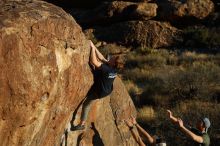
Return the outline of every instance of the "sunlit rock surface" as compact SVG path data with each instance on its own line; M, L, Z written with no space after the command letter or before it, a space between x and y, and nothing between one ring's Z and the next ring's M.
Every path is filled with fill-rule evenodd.
M60 8L42 1L28 0L23 1L1 1L0 6L0 103L0 145L5 146L12 146L16 145L29 146L49 146L60 145L63 141L63 136L72 118L73 112L81 112L76 110L82 101L93 82L92 75L88 64L89 56L89 43L85 38L80 27L71 16L66 13ZM135 109L133 104L120 79L117 78L114 92L111 97L98 101L91 113L88 125L94 124L93 128L88 127L85 133L86 136L79 142L83 142L89 145L97 145L100 141L105 145L109 145L113 143L117 145L136 145L127 127L123 122L123 119L135 114ZM70 132L69 137L74 137L67 142L76 144L80 136L77 132ZM94 134L99 135L94 142L92 138Z

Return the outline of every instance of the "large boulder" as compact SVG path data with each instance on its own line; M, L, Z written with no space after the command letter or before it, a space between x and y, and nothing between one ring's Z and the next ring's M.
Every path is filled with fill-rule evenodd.
M68 8L92 8L93 8L97 6L101 1L102 3L102 0L43 0L49 2L61 7L69 9Z
M6 146L22 145L29 146L45 146L60 145L65 130L71 119L73 111L77 112L77 108L83 100L89 89L93 83L93 77L88 64L89 56L89 43L86 39L80 27L71 16L66 13L60 8L48 3L37 0L7 1L0 2L0 98L0 144ZM111 99L107 98L99 101L105 103L105 106L101 104L96 105L97 113L93 113L93 119L96 130L88 128L89 131L99 134L104 143L110 136L113 144L123 145L126 140L129 145L136 145L128 129L121 119L128 118L131 114L135 115L135 108L130 98L119 79L117 79L114 92ZM89 136L86 140L91 142L91 145L96 145L99 141L92 141ZM126 138L121 136L119 141L115 136L120 133L120 135L126 134ZM108 136L109 130L104 129L105 126L112 130ZM102 111L106 111L104 116Z
M204 19L211 14L214 10L214 3L210 0L186 0L182 1L176 0L165 0L163 1L157 0L158 7L158 16L160 19L167 20L173 22L180 23L184 22L185 23L193 23L188 21L197 21L203 19Z
M116 78L114 85L114 89L113 93L109 96L103 99L97 100L92 107L90 113L89 118L87 122L87 126L86 130L82 131L72 132L74 131L68 131L68 128L74 123L76 126L79 122L81 111L81 105L77 112L73 116L73 123L68 124L66 129L67 129L64 133L62 139L62 146L69 145L83 145L90 146L94 145L101 146L128 146L128 145L132 146L136 146L138 145L132 136L128 128L124 122L124 120L129 118L132 115L136 115L132 100L130 99L126 89L120 79Z
M146 21L131 21L123 22L111 25L112 26L102 27L98 27L96 28L92 31L89 32L93 33L87 36L93 36L98 39L103 41L112 42L116 42L123 45L127 46L140 47L146 47L155 48L168 47L172 46L177 45L182 42L182 32L176 28L171 26L169 23L150 20Z
M92 76L88 65L89 45L85 38L79 25L75 22L71 16L67 14L61 9L45 2L37 1L8 1L1 4L0 9L0 70L0 127L0 140L2 145L53 145L58 143L66 123L72 110L74 110L85 95L92 83Z
M65 8L87 8L91 9L96 7L98 5L103 2L103 0L44 0L46 1L62 7ZM104 1L109 2L116 1L120 1L135 2L153 2L156 0L104 0Z
M88 10L82 9L73 9L69 11L74 17L77 21L79 23L82 25L88 26L99 24L110 24L116 22L126 21L131 20L147 20L152 18L156 16L157 10L157 5L154 3L141 2L137 3L131 2L118 1L114 1L112 2L104 2L95 8L91 10L87 9Z

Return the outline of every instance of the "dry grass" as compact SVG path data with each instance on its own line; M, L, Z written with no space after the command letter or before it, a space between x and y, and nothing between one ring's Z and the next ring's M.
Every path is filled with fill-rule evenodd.
M185 29L184 28L185 38L185 44L186 46L195 47L206 47L212 49L210 50L214 50L220 47L220 36L219 31L220 33L220 28L218 27L209 28L203 27L189 27Z
M151 53L144 55L136 53L129 55L127 65L127 70L124 71L123 74L124 79L130 81L130 86L134 83L135 88L132 89L132 95L139 95L141 103L146 104L159 105L164 105L175 102L181 101L181 100L197 98L204 99L211 99L219 92L220 80L220 65L218 61L219 57L218 55L199 54L194 52L187 51L177 55L178 53L174 52L170 52L162 50L158 50Z
M154 120L156 115L155 116L154 108L153 110L152 106L145 106L136 110L138 110L138 116L137 114L138 120L137 118L138 121L143 123L144 122L148 122Z
M169 108L179 117L183 118L184 121L189 124L194 124L198 117L205 116L209 117L212 123L212 127L209 132L211 137L212 146L220 145L220 122L219 124L220 119L219 115L220 111L220 57L219 53L215 55L186 51L180 52L176 51L142 49L128 55L128 60L125 71L123 73L123 77L127 88L135 103L138 108L138 121L152 134L163 135L166 139L169 146L188 146L188 139L174 126L171 123L167 118L166 109Z
M166 112L166 108L164 107L160 108L149 106L144 106L143 108L139 109L138 110L138 122L140 122L145 129L149 131L152 135L159 135L165 137L166 140L168 145L173 146L186 146L191 145L190 143L191 141L174 125L170 122ZM173 111L174 115L183 119L185 125L195 125L197 121L200 117L208 117L212 123L211 122L212 126L209 130L209 134L211 138L212 144L212 146L216 146L220 144L220 136L219 138L220 132L220 117L218 116L220 112L220 104L218 103L211 103L206 101L192 100L186 100L188 101L181 102L175 106L174 107L170 107L170 110Z

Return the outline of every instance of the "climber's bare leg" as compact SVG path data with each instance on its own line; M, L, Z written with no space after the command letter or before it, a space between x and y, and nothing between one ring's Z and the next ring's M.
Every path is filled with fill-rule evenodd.
M83 102L81 116L80 123L72 129L73 131L78 130L83 130L85 129L86 121L88 117L92 104L96 101L97 97L97 93L95 93L94 88L91 88L87 95L87 97L85 101Z

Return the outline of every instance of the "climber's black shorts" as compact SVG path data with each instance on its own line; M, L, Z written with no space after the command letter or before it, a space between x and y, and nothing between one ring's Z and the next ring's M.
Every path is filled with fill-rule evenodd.
M97 87L93 84L89 91L88 90L87 97L89 99L93 99L91 100L100 99L100 97L101 99L100 92Z
M102 64L98 69L94 70L93 71L94 83L91 88L88 92L87 97L89 97L91 99L98 99L103 98L107 96L112 92L113 88L113 82L116 76L116 70L105 64Z

